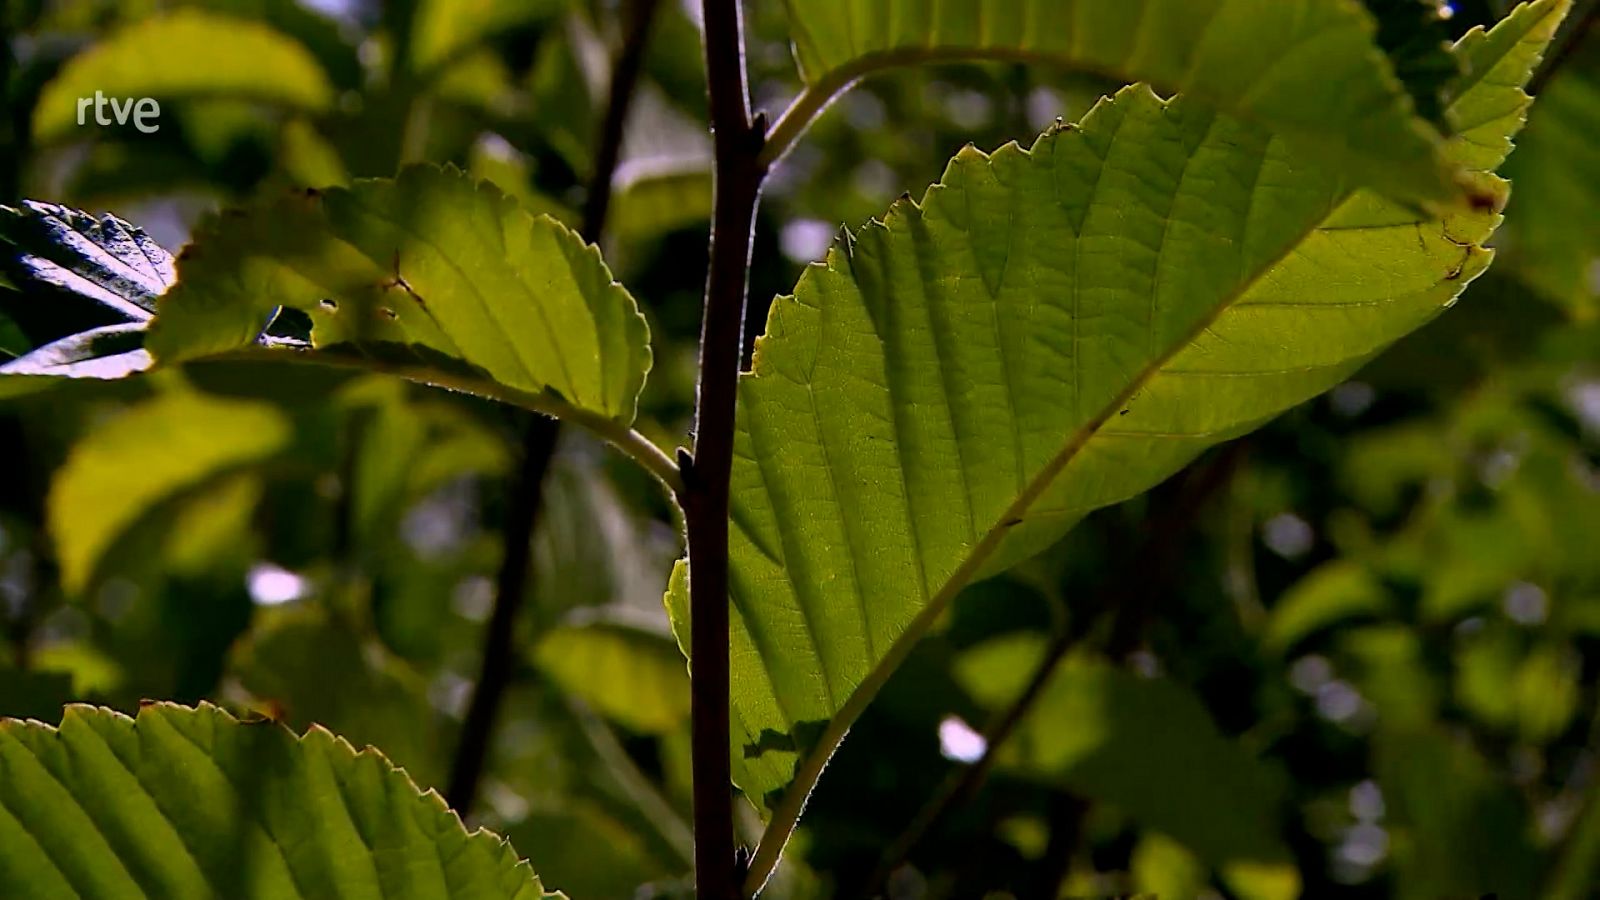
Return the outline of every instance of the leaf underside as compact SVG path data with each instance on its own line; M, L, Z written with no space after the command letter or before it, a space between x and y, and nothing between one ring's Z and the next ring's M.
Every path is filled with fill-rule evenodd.
M1146 81L1283 135L1298 155L1351 175L1354 184L1373 187L1386 195L1422 203L1446 204L1460 193L1452 167L1442 157L1438 132L1413 113L1413 104L1375 40L1376 24L1354 0L787 0L797 56L806 84L831 93L874 71L896 65L966 59L1017 60L1091 70L1127 81Z
M988 155L964 150L920 203L902 201L805 271L793 296L775 302L751 372L741 378L732 490L732 683L735 780L772 818L779 847L836 744L882 683L959 590L1050 545L1090 511L1146 491L1202 452L1339 383L1388 344L1434 317L1489 265L1485 242L1500 218L1488 209L1432 220L1367 191L1354 191L1254 126L1134 86L1099 104L1082 122ZM1490 174L1507 155L1529 99L1520 89L1566 9L1562 0L1541 0L1516 12L1490 34L1472 32L1454 49L1466 73L1450 108L1460 131L1449 152L1485 192L1503 198L1506 184ZM680 643L687 647L687 574L680 562L667 595Z
M172 257L142 230L112 215L97 217L67 207L26 200L19 208L0 206L0 269L11 289L0 291L0 325L11 325L15 338L3 350L11 359L0 366L0 387L0 399L30 393L69 377L116 378L146 369L151 362L143 347L144 330L155 311L156 299L175 279Z
M422 794L406 775L371 748L357 753L348 743L317 727L300 737L274 722L241 722L214 706L193 709L162 703L143 706L134 719L100 707L70 706L59 729L31 721L3 720L0 732L0 896L43 899L294 900L301 897L352 900L531 900L545 896L538 879L504 841L485 831L468 832L435 793Z
M94 360L95 329L111 329L114 333L140 329L154 314L155 300L175 279L171 256L142 230L112 215L98 217L54 204L25 201L18 207L0 206L0 272L10 290L0 290L0 322L11 322L21 338L5 350L18 358L0 368L0 373L52 371L55 375L71 363ZM60 342L57 346L30 359L42 347ZM116 343L115 353L129 350L125 342Z

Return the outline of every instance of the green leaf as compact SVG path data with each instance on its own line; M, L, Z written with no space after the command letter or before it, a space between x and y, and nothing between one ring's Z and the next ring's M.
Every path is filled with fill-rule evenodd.
M163 703L142 706L136 718L89 706L68 707L60 727L6 719L0 733L0 895L36 898L236 898L240 900L291 900L302 897L438 900L527 900L546 896L538 879L506 842L485 831L468 832L436 794L422 792L375 750L356 751L341 739L316 726L301 737L272 722L241 722L212 705L191 709Z
M647 326L627 290L615 282L596 250L548 216L534 217L490 183L473 181L454 170L417 165L393 180L359 180L352 187L294 193L250 210L209 220L178 260L179 282L162 300L147 343L159 363L219 354L252 344L277 305L305 311L313 322L311 345L356 356L386 359L441 378L466 371L524 398L544 398L613 422L630 423L651 360Z
M222 474L271 457L285 446L291 437L290 424L279 411L265 404L224 401L187 390L172 390L128 410L78 442L53 480L48 501L48 520L62 574L62 586L69 592L79 591L88 583L100 558L126 529L133 527L155 505Z
M1077 794L1115 805L1146 827L1162 832L1216 865L1243 860L1270 863L1290 858L1278 830L1279 807L1283 800L1282 779L1246 749L1219 733L1201 701L1176 681L1141 677L1097 658L1071 657L1063 661L1012 738L997 750L999 767L1061 785ZM1043 650L1043 640L1029 636L994 640L967 652L956 665L959 681L982 704L997 710L1013 702L1021 679L1036 666Z
M1129 870L1134 886L1143 892L1159 897L1199 896L1208 883L1208 868L1179 842L1157 832L1146 832L1140 839L1133 852L1129 862Z
M566 6L566 0L418 0L411 26L411 63L414 70L421 72L433 71L502 32L540 22L557 14Z
M541 671L566 691L584 700L600 713L639 733L668 733L686 721L689 713L688 679L683 660L666 629L630 616L588 615L546 632L534 649L533 656Z
M260 23L190 8L144 20L118 30L68 62L42 92L34 111L33 128L37 140L46 141L75 135L87 137L100 127L132 128L132 119L125 125L101 126L95 123L93 106L89 107L83 127L78 125L80 98L95 99L96 92L122 100L152 98L161 101L223 97L259 101L311 111L327 110L334 95L325 73L306 47Z
M414 503L452 480L471 474L499 476L510 469L511 458L503 436L460 407L430 394L415 397L416 389L396 379L369 377L341 391L341 405L352 409L348 440L352 441L349 481L351 535L356 551L376 560L400 551L396 528Z
M619 182L612 215L617 231L633 239L650 239L672 231L707 222L711 215L712 179L708 164L675 166L670 165L650 171L643 165L619 170Z
M1284 654L1318 631L1351 618L1380 615L1390 610L1390 601L1379 579L1361 562L1338 559L1315 569L1283 594L1273 606L1262 639L1263 644L1274 653Z
M750 372L741 378L732 486L731 583L734 753L739 784L774 816L751 877L763 877L838 741L899 663L963 587L1040 551L1091 510L1132 497L1175 472L1207 447L1240 434L1341 381L1394 340L1438 314L1489 264L1484 242L1498 220L1486 211L1430 221L1367 192L1353 193L1261 131L1181 101L1163 102L1144 88L1130 88L1092 110L1079 127L1056 129L1025 150L1011 144L988 156L968 148L918 205L904 200L806 271L792 296L776 300ZM1526 101L1521 85L1566 7L1544 0L1510 22L1516 39L1473 37L1460 48L1475 67L1496 70L1456 100L1457 109L1497 106L1507 114L1470 130L1451 148L1476 169L1493 169ZM681 646L686 643L687 604L680 570L667 596ZM1484 188L1504 192L1504 184L1479 173Z
M236 17L257 20L305 46L312 53L338 90L360 90L364 71L357 50L342 32L341 25L315 7L296 0L189 0L185 5L198 7Z
M574 896L595 898L651 896L640 888L648 882L667 880L678 874L678 866L654 858L649 845L638 827L615 816L601 802L579 795L558 798L554 811L536 811L508 828L508 835L517 845L529 847L532 860L552 883L559 883Z
M1506 169L1517 183L1515 199L1508 212L1507 262L1531 285L1578 317L1592 320L1600 315L1600 229L1595 211L1600 208L1600 145L1595 138L1600 131L1600 40L1592 36L1587 41L1593 49L1572 54L1566 67L1549 82Z
M796 53L809 94L826 99L865 75L890 66L968 59L992 59L1047 63L1092 71L1131 81L1147 81L1258 124L1289 141L1296 152L1393 197L1435 204L1446 203L1460 194L1451 163L1441 157L1438 133L1412 113L1412 104L1374 40L1376 25L1358 3L1340 0L928 0L787 0Z

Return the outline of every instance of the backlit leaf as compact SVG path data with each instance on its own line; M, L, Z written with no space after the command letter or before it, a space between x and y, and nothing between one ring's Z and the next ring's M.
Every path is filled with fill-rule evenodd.
M1440 157L1438 134L1413 114L1413 106L1375 40L1376 25L1359 3L1340 0L873 0L787 0L798 61L809 90L830 95L866 75L891 66L968 59L989 59L1051 64L1154 84L1256 123L1287 139L1296 151L1393 196L1428 202L1448 202L1457 192L1450 165Z
M920 203L903 201L806 270L792 297L778 298L740 389L732 500L732 660L736 778L774 818L754 872L761 877L838 742L884 681L964 586L1039 552L1092 510L1138 495L1202 452L1339 383L1391 342L1439 314L1489 263L1486 241L1499 219L1487 211L1430 220L1366 191L1353 191L1267 133L1182 100L1167 102L1136 86L1097 106L1078 126L1052 130L1026 150L1011 144L990 155L964 150ZM1506 191L1494 176L1528 101L1520 88L1566 8L1546 0L1521 9L1491 35L1471 34L1457 49L1469 74L1453 105L1464 130L1450 150L1489 192ZM681 644L686 643L685 573L678 571L667 596Z
M276 306L304 311L312 320L311 344L357 357L382 357L413 368L427 381L429 370L468 372L525 397L546 396L609 420L630 423L651 360L647 327L628 292L615 282L596 250L548 216L535 217L491 184L472 181L456 170L417 165L393 180L361 180L348 188L298 192L244 212L212 219L179 258L180 283L161 300L148 345L159 363L227 352L254 343Z
M502 839L482 830L469 833L435 793L425 794L375 750L355 751L347 742L316 726L302 737L273 722L241 722L214 706L191 709L163 703L143 706L135 719L101 708L69 706L59 728L9 719L0 727L0 895L35 898L227 898L265 900L323 897L344 900L531 900L546 896L533 872Z

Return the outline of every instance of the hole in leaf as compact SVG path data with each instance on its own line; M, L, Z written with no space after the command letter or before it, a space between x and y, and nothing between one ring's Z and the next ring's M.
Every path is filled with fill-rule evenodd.
M267 336L275 338L284 338L302 341L309 341L313 323L309 315L301 309L290 307L280 307L265 330Z

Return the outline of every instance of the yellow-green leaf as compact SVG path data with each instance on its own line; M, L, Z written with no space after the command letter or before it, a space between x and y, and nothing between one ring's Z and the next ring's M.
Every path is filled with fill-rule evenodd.
M1295 151L1391 196L1428 203L1447 203L1459 194L1451 161L1441 156L1439 134L1413 112L1413 104L1375 41L1376 22L1353 0L787 0L797 56L809 94L825 99L870 73L895 65L986 59L1040 63L1090 71L1130 81L1147 81L1261 126L1286 139Z
M469 833L435 793L422 794L406 775L372 748L358 752L340 738L315 726L302 737L273 722L241 722L214 706L193 709L162 703L143 706L135 719L103 708L69 706L59 727L7 719L0 727L0 896L52 900L56 898L200 900L293 900L312 897L345 900L534 900L547 896L533 872L501 838L481 830Z
M291 427L282 413L266 404L223 400L187 390L171 390L125 412L80 440L54 477L48 500L48 521L62 573L63 586L70 592L80 590L88 583L100 558L126 529L131 528L156 505L229 471L270 458L282 449L291 437Z
M396 178L356 181L351 187L293 193L258 207L210 220L178 260L179 283L160 300L147 345L158 363L223 353L255 343L276 306L298 309L311 317L311 345L362 357L383 357L421 374L469 372L523 398L553 397L561 404L613 422L630 423L651 360L647 326L627 290L615 282L596 249L550 217L532 215L490 183L475 182L456 170L416 165Z
M964 150L919 204L903 200L804 272L793 296L776 300L750 372L741 379L732 484L731 658L736 779L773 817L751 876L764 877L837 743L899 663L963 587L1040 551L1092 510L1133 497L1178 470L1200 453L1337 384L1389 344L1439 314L1488 264L1496 214L1482 210L1436 219L1343 183L1264 130L1181 99L1169 103L1136 86L1099 105L1078 125L1054 129L1026 150L1011 144L990 155ZM1542 0L1513 14L1493 35L1474 34L1458 46L1469 80L1453 111L1497 110L1493 117L1463 116L1463 133L1450 147L1485 193L1503 197L1506 185L1493 176L1528 101L1521 87L1566 9L1562 0ZM679 572L667 596L681 644L686 637L685 580Z
M116 31L69 61L43 91L34 110L33 130L39 140L52 140L105 127L134 127L132 118L124 125L96 125L93 106L79 127L80 98L94 99L97 91L106 97L130 102L143 97L163 102L203 97L245 99L315 111L327 109L334 93L324 71L303 45L257 22L189 8L141 21ZM146 123L163 124L159 117Z

